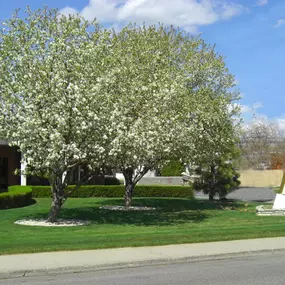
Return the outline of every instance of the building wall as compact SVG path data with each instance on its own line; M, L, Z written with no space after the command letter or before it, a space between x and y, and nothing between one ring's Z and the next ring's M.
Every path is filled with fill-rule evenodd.
M239 170L240 176L239 180L241 181L241 187L270 187L280 185L282 180L283 175L283 171L281 170Z
M19 185L20 183L20 176L15 175L14 172L15 170L20 168L20 162L21 156L19 152L18 153L17 148L6 146L8 145L0 145L0 157L7 158L8 158L8 186L15 185Z
M178 176L168 177L160 176L156 176L158 177L143 177L138 183L138 184L145 185L180 185L184 185L183 182L182 177Z

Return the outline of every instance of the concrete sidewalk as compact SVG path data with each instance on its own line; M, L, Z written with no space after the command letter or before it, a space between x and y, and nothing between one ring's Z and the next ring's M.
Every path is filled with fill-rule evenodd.
M159 246L149 247L125 248L77 251L55 252L0 256L0 278L49 274L65 272L78 272L88 270L92 270L115 267L122 267L143 265L178 261L183 260L196 260L211 259L236 255L241 254L247 254L268 251L280 251L285 250L285 237L279 237L277 238L269 238L205 243Z

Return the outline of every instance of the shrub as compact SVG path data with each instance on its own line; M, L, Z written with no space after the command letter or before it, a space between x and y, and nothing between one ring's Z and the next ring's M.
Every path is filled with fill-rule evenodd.
M119 185L121 184L119 179L115 178L117 177L109 176L105 176L105 180L104 184L107 185Z
M192 187L188 186L173 186L151 185L136 185L134 193L134 197L172 197L189 198L193 198L193 192ZM76 191L72 191L74 188L74 186L69 186L65 192L71 192L67 195L70 197L78 197L82 198L95 197L123 197L124 195L125 189L124 185L85 185L87 186L82 186ZM51 197L50 187L44 186L32 186L33 192L33 197Z
M192 198L194 197L192 187L188 186L175 186L155 185L137 185L134 192L134 196L137 197L173 197L188 198Z
M161 174L161 176L181 176L181 174L184 170L185 172L185 166L178 160L171 160L173 161L169 161L168 164L167 164L161 168L160 172Z
M12 186L8 188L8 192L0 193L0 209L7 209L11 208L22 207L28 205L32 202L32 188L28 186Z
M227 156L221 156L209 165L207 165L197 168L195 172L199 178L195 179L194 186L195 190L202 190L204 193L209 195L209 200L213 200L216 195L220 199L224 199L229 192L236 188L240 185L240 181L238 179L240 175L236 171L233 165Z

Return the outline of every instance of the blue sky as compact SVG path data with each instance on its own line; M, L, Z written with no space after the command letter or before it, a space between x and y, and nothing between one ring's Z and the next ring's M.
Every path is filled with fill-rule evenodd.
M225 57L228 68L236 76L237 86L243 97L241 101L243 114L246 120L250 120L253 109L255 114L276 122L285 130L285 96L284 92L285 76L285 0L153 0L44 0L14 0L12 1L0 1L0 19L4 20L10 17L16 8L24 9L28 5L35 9L45 5L59 9L64 13L80 13L88 19L96 17L104 25L119 28L130 21L138 23L144 22L149 23L155 23L160 22L179 26L194 34L201 33L203 38L208 42L216 45L216 50Z

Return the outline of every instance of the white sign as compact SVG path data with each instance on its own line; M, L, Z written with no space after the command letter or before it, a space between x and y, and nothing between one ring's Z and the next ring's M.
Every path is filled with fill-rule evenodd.
M275 200L273 205L273 209L285 209L285 195L281 194L276 194Z

